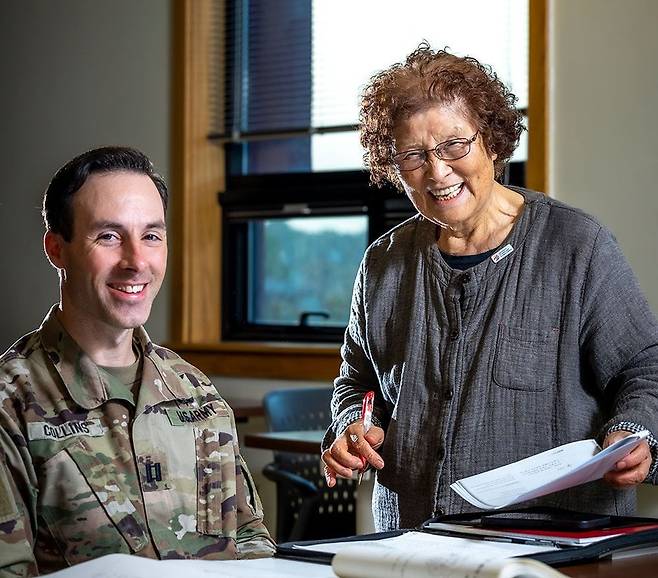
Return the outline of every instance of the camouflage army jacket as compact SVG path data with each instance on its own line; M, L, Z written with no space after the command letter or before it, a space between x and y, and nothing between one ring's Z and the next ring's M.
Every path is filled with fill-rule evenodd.
M153 344L142 327L134 331L135 344L143 354L142 380L134 405L109 398L103 375L59 324L53 307L39 329L21 338L0 359L0 576L25 576L49 572L110 553L130 553L153 558L188 558L221 559L271 555L274 546L262 521L262 508L250 474L240 454L233 414L206 376L171 351Z

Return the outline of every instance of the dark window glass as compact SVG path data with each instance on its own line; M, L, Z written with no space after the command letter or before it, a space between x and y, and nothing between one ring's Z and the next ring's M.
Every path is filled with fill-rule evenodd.
M300 325L345 328L349 315L351 291L357 269L367 244L367 216L317 217L298 217L290 219L254 219L249 224L249 237L252 248L249 255L252 278L260 281L252 284L248 319L250 323L268 325Z

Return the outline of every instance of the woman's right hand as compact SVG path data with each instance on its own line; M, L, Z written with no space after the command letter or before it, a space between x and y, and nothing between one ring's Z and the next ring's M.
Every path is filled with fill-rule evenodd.
M373 425L364 436L363 421L351 423L345 430L322 455L322 459L325 465L324 471L327 487L333 487L336 483L336 478L340 477L348 479L352 478L353 470L358 470L362 468L361 455L367 463L377 469L384 468L384 463L381 457L376 451L383 443L385 434L382 428Z

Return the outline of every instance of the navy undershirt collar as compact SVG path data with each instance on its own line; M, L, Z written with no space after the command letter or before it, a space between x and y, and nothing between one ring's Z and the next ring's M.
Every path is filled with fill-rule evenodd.
M451 255L442 251L441 254L445 261L451 268L459 270L465 270L479 264L491 256L499 248L495 248L485 252L473 255Z

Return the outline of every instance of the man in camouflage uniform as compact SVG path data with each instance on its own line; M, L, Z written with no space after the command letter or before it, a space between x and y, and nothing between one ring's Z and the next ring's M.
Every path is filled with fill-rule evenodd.
M240 454L233 414L206 376L172 352L151 342L143 328L166 269L166 186L145 156L132 149L109 147L82 154L57 172L44 196L45 251L60 277L60 303L51 309L40 328L18 340L0 359L0 577L42 574L117 551L153 558L188 558L221 559L272 555L274 545L262 521L262 507L247 467Z

